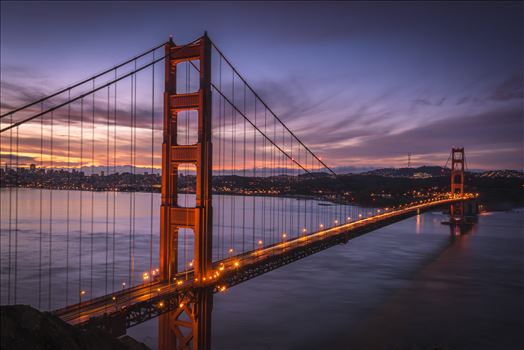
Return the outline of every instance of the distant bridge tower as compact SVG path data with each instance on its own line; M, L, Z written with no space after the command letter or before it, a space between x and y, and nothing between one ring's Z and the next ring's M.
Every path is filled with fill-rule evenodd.
M464 148L452 148L451 155L451 196L455 198L456 197L462 197L464 194L464 163L465 159L464 154ZM450 221L453 222L462 221L464 213L464 206L463 202L458 202L451 205L450 212Z
M178 262L178 235L180 229L192 230L194 237L194 275L199 281L211 271L212 257L212 213L211 190L212 149L211 136L211 43L206 34L194 44L177 47L171 40L166 44L163 141L162 150L162 194L160 228L160 275L164 280L172 282L176 275ZM161 349L209 349L211 309L211 303L188 300L183 302L178 310L169 312L160 316L159 325L159 345ZM188 164L194 165L196 169L196 205L192 208L178 206L177 186L179 168ZM177 93L177 64L194 60L199 60L199 90L192 93ZM198 113L198 134L197 143L193 145L180 145L177 141L178 113L195 109ZM209 297L209 292L203 288L197 293L200 299Z

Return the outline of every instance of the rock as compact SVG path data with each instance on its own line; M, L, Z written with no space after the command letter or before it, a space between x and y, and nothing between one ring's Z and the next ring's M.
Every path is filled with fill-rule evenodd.
M84 330L70 325L50 313L39 311L27 305L9 305L0 307L0 346L2 350L37 349L69 350L84 349L103 350L107 349L126 350L147 350L147 346L127 336L119 339L113 337L104 331L99 329Z

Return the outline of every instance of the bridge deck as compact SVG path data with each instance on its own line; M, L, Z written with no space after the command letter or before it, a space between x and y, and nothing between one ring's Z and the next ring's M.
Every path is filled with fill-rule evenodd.
M191 302L198 290L203 287L213 288L214 292L221 292L227 288L309 255L358 236L362 234L404 219L418 212L459 201L468 199L464 198L454 199L447 198L434 200L395 210L386 211L378 215L345 224L307 235L288 240L263 248L213 263L213 273L201 281L195 280L192 271L186 271L179 273L173 281L154 281L123 290L113 294L92 299L52 312L71 324L82 324L105 320L106 324L111 318L120 317L127 327L137 324L186 303Z

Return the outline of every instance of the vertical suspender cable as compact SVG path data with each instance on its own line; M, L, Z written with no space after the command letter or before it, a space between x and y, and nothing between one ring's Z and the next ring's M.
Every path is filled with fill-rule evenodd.
M136 149L137 151L136 139L137 110L136 104L137 106L137 72L131 77L134 78L133 103L133 128L132 132L133 138L132 145L133 151L132 155L133 159L132 164L133 174L132 178L133 183L132 196L133 209L132 214L132 259L131 286L134 286L135 282L135 254L136 232ZM137 62L135 59L134 66L135 71L137 67Z
M155 113L155 66L153 63L152 68L152 92L151 117L151 179L155 179L154 172L154 145L155 119L154 121ZM150 242L149 253L150 257L149 262L149 274L153 269L153 255L153 218L154 210L153 212L154 197L153 192L154 188L151 180L150 187L150 238ZM153 50L153 62L155 59L155 53ZM151 290L152 287L150 287L150 296L152 295Z
M262 237L261 239L264 244L266 240L265 236L266 228L266 196L262 196ZM266 139L264 136L263 141L263 155L262 164L261 177L265 178L264 177L264 175L266 175L267 166L266 161ZM267 124L267 108L265 108L264 111L264 134L266 134Z
M79 166L80 172L80 194L79 213L79 239L78 262L79 267L78 270L78 290L79 302L81 302L82 280L82 242L83 220L83 187L85 179L84 178L84 173L82 169L83 165L83 153L84 131L84 126L83 128L84 120L84 114L83 109L84 100L82 97L81 102L80 120L81 118L80 126L81 130L80 145L80 162Z
M219 164L220 183L223 184L225 172L224 166L223 155L224 152L223 147L224 134L223 117L222 111L224 102L223 97L219 95L219 111L218 115L219 121L219 148L218 152ZM220 192L219 203L219 211L218 215L219 219L218 232L218 259L221 260L222 258L222 249L221 245L224 229L224 194ZM222 58L223 57L219 56L219 87L221 90L222 82Z
M2 244L1 240L2 232L2 225L0 224L0 256L2 253ZM1 210L3 202L1 200L0 202L0 222L2 221L2 213L3 211ZM2 135L0 132L0 155L2 151L3 142L2 144ZM2 288L0 288L0 303L2 303L3 298L2 300L3 293ZM2 269L2 259L0 259L0 272ZM0 118L0 131L2 128L2 121ZM0 277L0 284L1 282L1 275Z
M18 278L17 280L18 274L18 268L17 264L18 258L18 202L19 173L19 128L17 125L16 130L16 167L15 200L15 226L14 230L15 234L15 245L14 268L14 304L17 304L17 296Z
M65 290L66 288L65 306L69 305L69 254L70 232L70 185L67 187L66 210L66 283ZM71 184L71 168L70 157L71 153L70 146L71 136L70 138L71 120L71 103L68 104L67 121L67 173L68 183ZM72 91L68 90L68 100L70 100L71 92Z
M113 106L114 110L113 117L113 176L115 176L115 188L113 188L113 204L112 227L112 291L114 294L115 288L115 255L116 233L116 161L116 147L117 139L116 135L117 123L117 82L115 82L114 87L114 99ZM117 76L117 69L115 68L114 75L115 73L115 80Z
M40 189L39 194L40 194L39 217L39 265L38 269L39 273L38 282L38 308L41 309L42 285L42 217L43 205L42 201L43 193L42 185L40 185ZM40 120L40 169L39 176L41 182L44 178L44 174L43 153L43 115ZM43 110L43 101L41 107L41 113Z
M9 205L8 210L9 214L8 223L8 264L7 269L8 267L7 299L7 303L10 304L11 300L11 249L12 227L12 185L10 182L9 187L9 195L8 199ZM6 166L6 176L11 173L13 169L12 164L13 153L12 150L12 142L13 138L12 133L12 129L10 129L9 138L9 159L5 164L9 163L9 167ZM13 120L13 116L11 113L10 118L10 123L12 126Z
M53 185L51 181L49 192L49 249L48 254L49 254L48 277L48 309L51 310L51 286L52 262L52 249L53 217ZM51 124L50 129L51 133L50 142L50 171L55 171L53 170L54 162L53 164L54 138L54 112L51 110L50 119Z
M105 185L106 197L106 220L105 225L106 229L105 236L105 264L104 268L105 274L105 291L104 295L108 295L108 275L109 253L109 193L110 189L107 185L110 179L110 165L109 154L110 146L109 142L110 138L110 85L107 88L107 98L106 129L106 170L105 179L106 187Z
M90 291L91 295L94 295L93 284L93 268L94 234L94 193L95 179L94 175L95 167L95 154L94 156L95 148L95 93L93 92L92 97L92 123L91 146L91 172L90 176L91 188L91 224L90 243ZM93 78L93 89L94 91L95 85L95 81Z
M232 115L231 116L232 120L231 121L232 125L231 132L231 138L232 146L231 150L232 160L232 172L231 170L232 179L234 179L236 163L235 161L236 155L235 134L236 136L236 112L234 108L231 108ZM229 247L232 248L233 244L235 224L235 205L236 197L233 192L233 194L231 197L231 221L230 238L230 242ZM232 100L234 103L235 97L235 74L232 69Z
M256 200L255 196L253 196L253 200L252 219L253 223L252 240L252 250L256 250L255 249L256 234L255 236L256 229L256 218L255 214ZM253 141L254 139L253 148L253 156L254 160L253 165L253 178L256 179L256 164L257 166L256 157L256 130L257 129L253 128ZM255 97L254 116L254 124L256 127L257 121L257 100Z
M246 174L246 120L247 119L243 118L243 182L243 194L242 198L243 202L243 206L242 213L243 211L242 228L242 253L245 249L245 233L246 211L246 191L247 187ZM246 115L246 87L244 83L244 115Z
M128 282L130 286L132 285L131 281L132 259L132 203L132 192L129 192L129 234L128 241L129 245L128 278ZM130 116L130 167L131 165L130 173L133 177L132 161L133 163L133 144L132 146L133 140L133 90L134 86L133 81L133 77L131 77L131 87L130 91L131 95Z

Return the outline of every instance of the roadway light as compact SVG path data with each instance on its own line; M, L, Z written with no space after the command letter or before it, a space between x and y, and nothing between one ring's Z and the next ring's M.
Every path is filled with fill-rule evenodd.
M286 233L282 233L282 238L285 239L286 237Z
M234 249L233 248L229 248L228 252L231 253L233 253Z
M262 239L261 241L260 239L258 242L258 245L262 245L263 243Z

